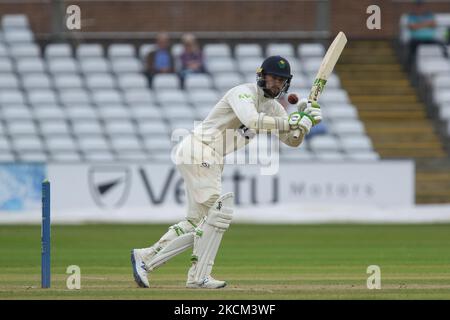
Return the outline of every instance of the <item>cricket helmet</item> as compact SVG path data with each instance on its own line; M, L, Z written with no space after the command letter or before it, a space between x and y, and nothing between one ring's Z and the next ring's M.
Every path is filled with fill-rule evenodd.
M288 61L284 58L280 56L270 56L264 60L261 66L257 70L257 85L263 89L265 93L273 98L277 98L283 93L287 93L289 88L292 77L290 65ZM272 96L270 92L266 88L265 75L271 75L283 78L285 79L285 83L277 96Z

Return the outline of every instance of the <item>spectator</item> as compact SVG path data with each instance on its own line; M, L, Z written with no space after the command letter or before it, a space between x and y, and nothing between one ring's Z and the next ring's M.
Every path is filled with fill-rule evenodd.
M441 44L443 48L444 56L448 57L447 56L447 52L444 44L437 39L436 25L436 21L435 16L432 12L426 11L422 0L416 0L413 11L407 15L407 27L410 34L410 38L408 48L408 53L407 64L409 68L415 60L417 48L420 44L432 43L437 44Z
M184 83L185 76L191 73L205 73L206 69L204 63L203 55L201 50L194 35L190 33L182 35L183 51L180 56L180 68L179 73L181 81L183 87Z
M147 76L150 88L152 85L152 80L154 75L160 73L174 73L174 60L170 52L170 42L169 35L163 32L158 34L156 40L157 48L149 53L146 59L146 66L145 75Z

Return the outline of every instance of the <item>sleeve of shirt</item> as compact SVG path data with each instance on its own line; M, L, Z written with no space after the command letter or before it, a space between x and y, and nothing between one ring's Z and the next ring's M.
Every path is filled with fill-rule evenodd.
M241 85L230 90L227 96L227 101L240 121L248 128L258 130L262 129L271 130L278 129L281 131L288 131L289 127L287 120L281 117L275 117L267 115L264 113L259 113L256 108L255 102L257 98L255 93L248 87L244 85Z
M250 123L252 119L258 117L258 113L255 104L256 97L254 92L253 92L247 87L242 85L232 89L228 95L228 100L229 104L238 118L246 127L250 127Z

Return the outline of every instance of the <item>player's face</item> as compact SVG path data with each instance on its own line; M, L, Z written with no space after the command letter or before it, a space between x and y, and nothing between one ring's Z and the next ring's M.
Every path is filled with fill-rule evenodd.
M266 79L265 77L266 83L266 89L270 91L273 95L274 96L278 95L283 87L286 80L285 78L280 77L272 75L266 75Z

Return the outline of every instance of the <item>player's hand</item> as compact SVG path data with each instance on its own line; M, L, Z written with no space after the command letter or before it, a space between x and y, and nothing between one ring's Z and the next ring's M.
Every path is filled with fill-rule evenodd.
M299 129L298 128L299 122L302 116L301 116L300 112L294 112L290 114L289 113L288 122L289 123L291 130Z
M313 121L313 126L321 122L322 118L321 107L319 103L315 101L310 101L305 98L302 99L298 101L297 107L299 111L304 113L311 117L312 123Z
M291 129L291 130L295 130L300 129L303 133L304 134L308 134L310 130L313 125L313 121L311 117L305 113L303 112L294 112L289 115L288 121Z
M308 105L308 99L304 98L303 98L299 100L297 104L297 110L300 112L304 112L304 111Z

